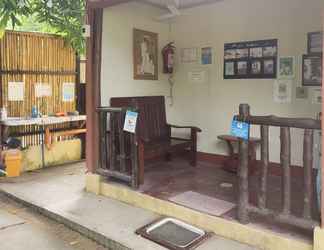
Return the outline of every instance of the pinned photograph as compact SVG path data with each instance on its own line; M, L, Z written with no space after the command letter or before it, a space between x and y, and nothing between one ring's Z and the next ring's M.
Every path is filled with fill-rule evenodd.
M237 49L236 52L236 58L239 59L248 58L249 56L249 49L247 48L243 48L245 49Z
M302 85L305 86L321 86L322 82L322 56L320 55L303 55L303 80Z
M207 65L212 64L212 48L210 47L203 47L205 48L201 48L201 61L202 65Z
M277 55L277 47L264 47L263 50L263 57L276 57Z
M228 49L230 50L225 50L225 52L224 56L225 60L229 60L237 58L236 57L236 50L234 49Z
M275 103L291 103L292 95L292 80L277 80L274 82L273 91L273 98Z
M248 65L246 61L241 61L237 63L238 67L238 74L241 75L246 75L247 73L247 69L248 69L247 67Z
M251 65L251 73L254 74L261 74L261 62L259 61L253 61Z
M321 32L310 32L312 33L308 33L308 54L313 54L322 53L323 47L323 33Z
M321 89L316 89L312 91L314 92L313 93L312 104L322 104L322 98Z
M270 75L274 74L275 70L274 60L265 60L264 63L264 74L272 74Z
M290 79L294 78L295 74L295 57L280 57L278 61L278 69L279 75L278 77L282 79Z
M228 76L233 76L235 75L234 66L234 62L226 62L225 65L225 75Z
M263 56L263 54L262 47L259 47L255 48L250 48L250 57L253 58L262 58Z
M308 89L305 87L297 87L296 90L296 99L307 99L308 97Z

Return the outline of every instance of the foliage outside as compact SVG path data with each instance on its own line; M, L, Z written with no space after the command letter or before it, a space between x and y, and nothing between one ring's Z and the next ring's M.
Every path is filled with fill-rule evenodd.
M85 45L85 41L82 34L82 26L84 22L85 4L85 0L0 0L0 40L3 36L6 28L27 31L31 31L51 33L57 34L63 37L67 43L68 43L80 54L84 54Z

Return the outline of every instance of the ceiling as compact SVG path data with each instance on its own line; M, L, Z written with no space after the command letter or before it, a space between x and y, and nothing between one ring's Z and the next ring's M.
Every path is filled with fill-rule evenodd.
M167 4L177 2L179 3L178 8L181 9L189 8L198 6L200 5L214 3L219 1L221 0L136 0L139 2L144 2L161 8L165 8L166 9Z

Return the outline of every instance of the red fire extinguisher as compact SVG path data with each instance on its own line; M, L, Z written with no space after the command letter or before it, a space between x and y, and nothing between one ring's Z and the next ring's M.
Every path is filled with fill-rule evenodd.
M174 70L174 63L175 47L173 42L172 42L168 44L162 49L163 63L163 73L168 74L172 74Z

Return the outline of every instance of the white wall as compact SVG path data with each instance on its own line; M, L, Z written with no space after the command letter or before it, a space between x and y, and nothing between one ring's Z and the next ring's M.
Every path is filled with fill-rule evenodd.
M174 37L178 48L210 46L214 48L215 64L207 67L195 64L184 64L178 63L175 92L177 113L182 112L183 103L192 109L191 117L192 123L201 127L204 131L199 138L199 150L203 152L225 154L227 149L224 144L217 141L217 135L228 133L233 115L238 112L239 103L249 103L251 107L251 113L257 115L267 115L271 114L288 117L315 117L316 112L320 111L320 105L313 105L310 100L295 100L295 87L301 85L301 55L306 53L306 42L307 32L321 30L321 11L324 6L324 1L320 0L307 1L303 0L250 0L246 1L238 0L225 0L214 4L188 10L180 17L176 19L173 25ZM266 39L277 38L279 42L279 56L296 56L298 60L298 73L294 81L293 100L291 104L274 104L272 97L273 80L223 80L223 57L224 43ZM209 68L210 76L210 83L197 85L188 83L187 76L188 70L197 68ZM292 134L292 164L300 164L302 160L302 131L294 130ZM270 150L271 160L279 162L279 129L271 129L271 145ZM252 135L259 135L259 128L253 128Z
M210 46L214 47L214 55L215 63L210 66L203 66L196 64L181 64L178 57L177 71L175 76L176 82L174 91L175 103L173 107L168 109L168 120L173 123L200 126L203 130L199 137L199 150L208 153L226 154L226 146L217 140L217 135L228 133L233 115L238 112L239 103L249 103L251 107L251 113L257 115L271 114L289 117L313 117L320 110L320 106L311 104L311 97L307 100L298 100L294 99L295 87L301 85L301 55L306 53L306 40L307 32L321 30L321 11L324 6L324 0L313 0L309 1L301 0L225 0L214 4L186 10L183 15L173 20L171 38L175 41L178 48ZM102 104L108 104L110 96L148 95L157 94L168 95L168 85L165 76L159 75L159 81L132 81L132 31L133 27L159 33L159 43L160 47L166 44L169 37L169 24L152 21L152 17L157 16L161 10L132 2L104 10L102 80ZM293 100L291 104L275 104L272 99L272 92L273 80L223 80L223 55L224 43L231 42L268 39L275 38L279 40L279 56L294 56L298 57L297 76L294 81ZM187 72L193 69L207 67L210 73L209 82L205 84L195 85L187 81ZM292 134L292 164L300 164L302 160L302 131L294 130ZM278 129L271 129L271 147L270 152L272 161L279 161L279 136ZM258 128L252 128L252 135L258 135ZM310 90L309 96L313 95Z
M104 10L103 21L102 60L101 101L102 105L109 105L110 97L129 96L152 95L168 95L168 85L166 76L162 74L162 58L159 56L159 81L137 80L133 80L133 28L141 29L157 33L159 37L159 52L167 42L170 34L168 25L154 21L153 18L161 14L161 10L150 6L136 3L129 3L115 6Z

